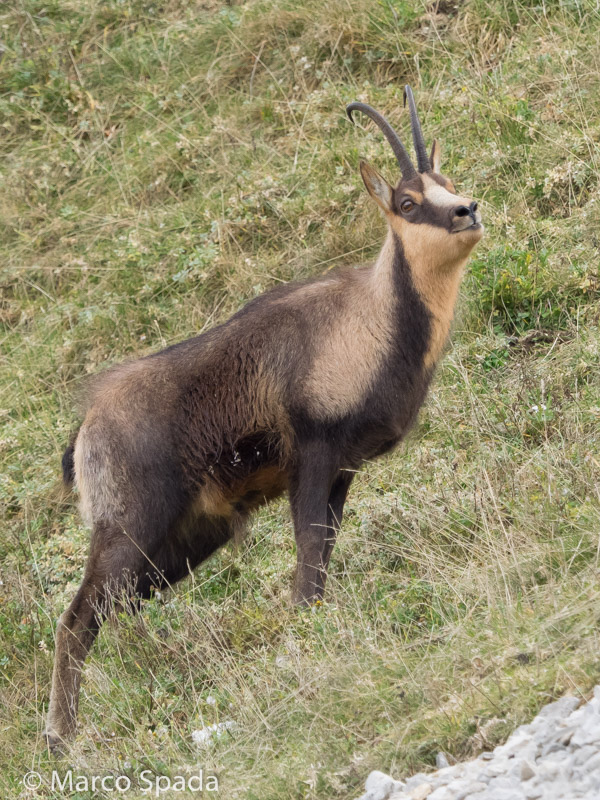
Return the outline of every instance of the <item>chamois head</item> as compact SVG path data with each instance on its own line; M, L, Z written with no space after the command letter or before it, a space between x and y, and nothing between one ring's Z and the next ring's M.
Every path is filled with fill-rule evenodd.
M366 160L360 163L361 175L368 191L383 211L390 227L399 237L409 262L415 267L425 261L432 267L442 268L464 263L470 251L483 235L483 227L477 203L471 199L458 195L452 182L440 174L441 152L439 142L434 140L430 155L428 155L411 88L406 85L403 100L409 104L413 140L417 158L416 169L395 130L382 115L366 103L353 102L345 109L351 121L353 111L360 111L370 117L379 126L392 148L401 170L401 177L394 189Z

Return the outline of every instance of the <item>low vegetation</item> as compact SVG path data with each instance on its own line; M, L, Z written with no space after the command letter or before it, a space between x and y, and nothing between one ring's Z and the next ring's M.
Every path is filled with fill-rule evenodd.
M585 695L599 678L600 291L600 10L593 0L379 0L251 0L243 5L212 0L18 0L0 7L0 254L2 525L0 535L0 795L21 798L24 772L72 769L89 774L168 775L204 770L217 774L223 798L354 798L373 767L400 775L430 767L440 749L459 760L493 746L548 701L567 692ZM364 99L384 111L401 131L408 131L401 101L404 82L413 84L427 135L442 138L445 170L466 193L480 200L488 233L470 265L451 344L419 423L407 443L393 456L367 466L353 485L340 540L333 555L327 601L312 613L295 611L288 602L294 564L293 537L286 502L261 512L242 546L223 549L175 591L147 602L138 617L120 616L104 628L84 671L80 737L65 760L49 758L40 739L51 676L54 623L78 585L89 537L72 502L57 488L61 453L78 421L76 394L85 376L128 357L149 353L221 322L248 299L276 284L373 258L384 227L362 187L357 162L364 155L390 177L397 175L393 157L375 126L352 127L343 116L346 102ZM191 733L219 722L234 722L199 745ZM67 793L40 788L37 797L91 797L93 792Z

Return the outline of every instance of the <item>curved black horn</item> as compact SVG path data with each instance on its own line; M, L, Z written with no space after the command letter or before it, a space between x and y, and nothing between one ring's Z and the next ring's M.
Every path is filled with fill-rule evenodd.
M364 103L358 102L353 102L346 106L346 111L350 121L354 123L352 116L353 111L359 111L370 117L378 126L382 131L391 146L401 170L404 179L409 179L417 174L415 168L411 161L410 157L395 131L386 119L378 112L370 106Z
M419 172L428 172L432 170L427 151L422 131L415 104L413 93L410 86L406 85L404 91L404 106L408 102L410 112L412 133L414 145L417 157L417 163Z

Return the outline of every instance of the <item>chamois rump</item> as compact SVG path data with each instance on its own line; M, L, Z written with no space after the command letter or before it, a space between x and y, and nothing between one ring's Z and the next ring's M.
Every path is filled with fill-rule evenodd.
M327 568L352 478L362 463L394 448L414 422L447 339L464 266L484 230L476 203L457 194L452 182L440 174L440 147L435 141L428 156L411 89L406 86L417 168L386 118L365 103L350 103L346 113L363 112L378 125L393 149L402 175L395 189L366 162L360 164L363 182L387 220L387 235L375 263L365 267L340 269L310 281L280 286L252 300L224 324L157 353L108 370L90 383L85 418L63 460L64 477L78 486L82 514L91 527L89 556L81 588L57 624L55 662L45 737L53 749L75 732L81 668L112 600L126 589L144 598L155 588L174 584L235 535L256 508L288 491L298 552L294 602L309 605L323 596Z

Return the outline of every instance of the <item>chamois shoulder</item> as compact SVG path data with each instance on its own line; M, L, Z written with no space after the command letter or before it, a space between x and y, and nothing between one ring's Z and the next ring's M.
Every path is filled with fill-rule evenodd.
M299 333L306 313L315 318L314 304L340 305L339 298L347 286L352 283L355 270L346 268L331 271L325 275L304 281L277 286L248 302L228 320L203 333L172 345L160 351L109 368L87 380L82 395L84 412L98 404L115 406L122 397L133 405L144 402L163 403L171 401L182 387L182 377L189 377L202 372L211 361L233 356L235 352L242 352L246 346L255 347L258 339L263 341L276 338L284 348L281 335L284 330Z

